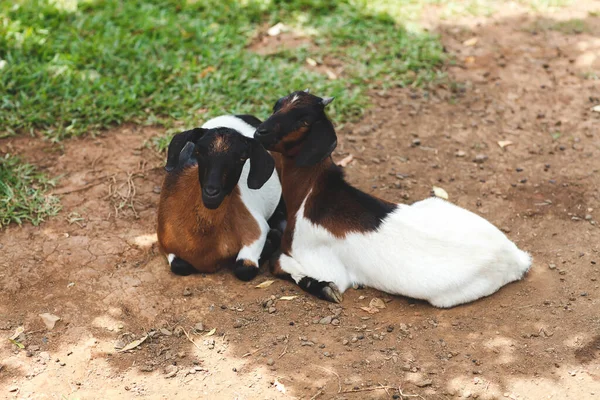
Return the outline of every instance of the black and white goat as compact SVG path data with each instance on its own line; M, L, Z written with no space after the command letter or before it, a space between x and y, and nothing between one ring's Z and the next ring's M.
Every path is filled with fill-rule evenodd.
M273 229L267 242L270 229L269 221L273 226L283 222L278 207L282 208L281 187L273 158L252 135L260 121L253 116L221 116L207 121L202 127L183 132L174 136L169 146L166 167L167 173L162 188L158 213L158 238L161 249L167 256L172 272L181 275L188 275L194 272L213 272L222 266L235 264L234 273L239 279L249 280L257 276L260 256L269 257L280 239Z
M290 276L303 289L329 301L340 302L344 291L355 284L373 287L386 292L426 300L438 307L450 307L492 294L505 284L522 278L531 266L531 257L521 250L493 225L478 215L438 198L431 198L408 205L390 203L362 192L346 183L340 168L334 164L330 156L337 143L335 130L325 113L325 106L334 99L317 97L305 91L293 93L278 100L271 116L258 127L255 136L267 149L283 154L281 180L288 216L287 226L282 237L281 254L273 266L273 273Z

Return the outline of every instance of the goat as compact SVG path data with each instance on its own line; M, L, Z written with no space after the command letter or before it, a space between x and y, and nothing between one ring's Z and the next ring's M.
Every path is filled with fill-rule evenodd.
M214 272L222 266L235 263L234 272L238 278L245 281L253 279L257 275L261 260L274 251L280 238L274 226L284 222L277 212L284 206L281 200L281 187L275 167L274 159L252 135L261 121L249 115L232 116L226 115L211 119L201 127L176 134L168 146L166 173L159 202L157 234L161 251L166 254L172 272L179 275L188 275L194 272Z
M360 191L346 182L341 168L334 164L331 155L337 144L337 137L333 125L325 114L325 108L334 98L321 98L300 90L278 100L271 116L258 127L255 136L267 149L283 155L281 178L283 195L288 215L287 225L281 241L281 253L271 266L274 274L291 278L304 290L326 300L341 303L344 291L352 285L365 285L390 293L426 300L435 306L445 308L472 301L491 294L507 283L521 279L531 266L531 256L521 250L493 225L478 215L438 198L431 198L408 205L391 203Z

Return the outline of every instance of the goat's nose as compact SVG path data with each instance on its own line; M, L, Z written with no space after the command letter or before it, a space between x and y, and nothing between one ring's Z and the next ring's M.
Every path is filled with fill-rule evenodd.
M216 196L221 191L216 187L210 186L206 186L204 190L207 195L212 196Z
M263 127L259 127L256 132L259 136L263 136L267 134L268 132L268 130L267 129Z

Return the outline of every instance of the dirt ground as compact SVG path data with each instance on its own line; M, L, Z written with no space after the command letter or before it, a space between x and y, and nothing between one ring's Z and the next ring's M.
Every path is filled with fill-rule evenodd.
M542 17L511 9L490 19L467 19L438 24L434 12L428 18L457 62L447 70L455 84L426 92L406 89L372 93L375 105L359 123L340 127L336 161L352 153L355 160L346 167L350 181L365 190L394 201L410 203L429 196L433 185L444 188L452 201L489 219L535 259L528 277L476 302L445 311L407 298L390 296L370 289L348 291L340 307L310 297L290 283L277 280L265 289L254 286L271 278L266 270L250 283L240 282L227 269L215 275L180 277L171 274L155 243L155 215L163 174L163 159L145 144L159 130L126 125L94 138L74 139L57 146L21 138L0 140L0 150L12 149L47 170L50 176L62 175L57 191L62 196L63 212L39 227L13 225L0 233L0 398L71 399L162 398L233 399L364 399L395 398L436 399L463 398L496 399L600 399L600 230L600 114L590 110L600 102L600 82L588 73L600 70L600 19L579 6ZM546 29L559 19L581 17L590 30L579 34ZM385 300L386 308L373 315L360 309L376 297ZM42 312L61 317L52 330L43 325ZM118 352L131 341L147 337L135 350ZM21 325L25 331L16 338L24 350L7 340ZM497 141L513 142L502 149Z

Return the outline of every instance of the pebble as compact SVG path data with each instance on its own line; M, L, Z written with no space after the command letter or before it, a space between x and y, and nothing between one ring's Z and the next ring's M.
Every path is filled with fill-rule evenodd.
M331 323L332 321L332 316L325 316L327 317L323 317L319 322L321 324L322 324L326 325Z
M16 386L9 386L8 389L9 392L15 392L19 390L20 389Z
M322 354L326 357L330 357L332 355L327 351Z
M331 324L335 326L339 326L340 324L340 323L339 319L332 319Z
M269 366L273 366L274 364L274 360L271 358L268 359L266 364Z
M456 158L457 157L465 157L466 155L466 153L464 151L460 150L455 153Z
M425 380L419 381L414 384L418 387L427 387L432 385L433 383L431 379L427 379Z
M172 332L165 328L161 328L160 331L163 335L167 336L171 336L172 334Z
M192 294L192 290L189 288L185 288L183 291L183 296L191 296Z
M180 337L183 335L184 331L183 327L179 326L178 326L174 329L173 333L175 336Z
M593 216L592 218L592 215L588 214L586 215L585 216L585 220L589 220L588 221L592 220Z
M159 186L154 186L153 191L156 194L160 194L161 190L161 187Z
M549 269L553 270L556 269L556 265L554 264L550 264L548 265Z
M243 326L242 321L240 320L236 320L233 325L234 328L239 328Z
M346 339L344 339L342 343L344 345L348 345L349 343L350 342Z
M352 343L356 343L358 340L358 339L355 335L351 340Z
M199 322L194 325L194 329L197 331L204 331L204 326L202 322Z
M420 146L421 144L421 140L417 138L415 140L414 138L411 144L411 146L416 147L416 146Z
M392 325L389 325L386 329L388 333L389 333L393 332L394 328Z
M276 312L277 311L275 307L270 307L268 311L269 314L272 314Z
M177 366L173 365L168 365L165 369L165 378L169 378L173 377L177 374L178 370Z
M483 154L480 154L476 155L473 161L476 163L484 163L488 158L488 156Z

